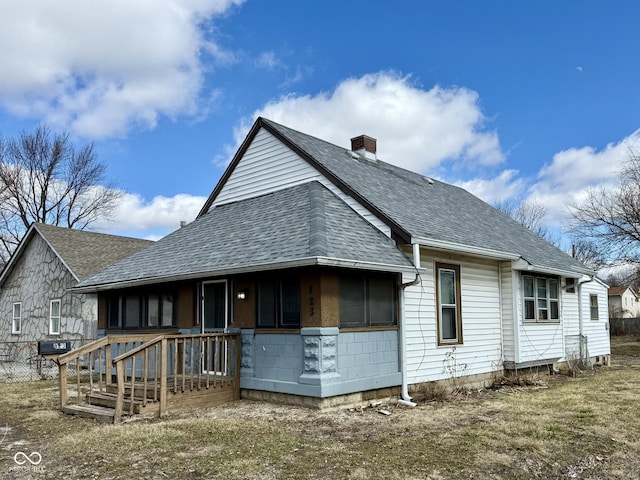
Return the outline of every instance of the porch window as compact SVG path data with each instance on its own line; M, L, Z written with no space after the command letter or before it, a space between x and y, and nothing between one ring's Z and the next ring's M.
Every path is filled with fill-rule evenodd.
M257 290L258 295L257 308L257 326L260 328L300 328L300 283L298 279L290 278L266 278L258 281Z
M557 278L553 278L537 276L523 276L524 321L537 322L555 322L559 321L559 282Z
M115 329L121 328L125 329L168 328L175 326L175 296L171 293L150 293L148 294L135 294L113 295L108 298L107 305L108 327Z
M358 328L392 326L397 325L396 281L394 276L388 276L364 274L350 274L341 277L339 290L340 310L340 328Z
M598 294L590 294L590 316L591 320L599 320L598 298Z
M146 327L171 327L173 324L173 296L165 294L150 294L147 298L146 323Z
M61 311L60 313L61 301L58 299L54 300L51 300L50 305L49 331L49 335L60 335L60 329Z
M12 328L12 334L21 334L21 308L22 304L19 302L15 302L17 303L13 303Z
M460 280L460 266L436 263L436 294L438 306L438 345L462 344L462 326L461 303Z

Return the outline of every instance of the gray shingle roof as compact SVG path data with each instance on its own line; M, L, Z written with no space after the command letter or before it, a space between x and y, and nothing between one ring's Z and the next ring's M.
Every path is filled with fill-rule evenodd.
M154 243L148 240L98 233L54 226L41 223L33 223L9 261L0 272L0 286L3 284L32 237L38 233L67 267L72 275L80 281L96 273L106 267Z
M358 196L364 199L372 208L381 212L386 219L411 237L497 251L520 256L535 267L580 272L591 271L567 254L493 207L461 188L438 181L378 160L372 161L362 158L354 158L349 150L265 119L258 119L259 123L303 154L307 159L327 172Z
M130 255L145 248L155 242L147 240L59 227L41 223L37 223L33 226L53 248L71 270L76 277L81 280Z
M145 249L113 265L80 283L77 287L86 289L107 284L131 285L163 280L194 278L270 268L298 264L316 264L317 257L390 266L391 270L411 268L411 263L405 255L397 249L393 241L372 226L326 188L316 181L265 195L215 207L211 211Z

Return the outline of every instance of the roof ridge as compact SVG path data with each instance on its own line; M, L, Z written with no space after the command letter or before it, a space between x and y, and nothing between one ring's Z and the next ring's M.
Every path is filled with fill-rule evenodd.
M72 227L65 227L57 225L54 225L42 222L34 222L33 224L42 234L42 227L44 227L44 230L53 229L67 233L72 232L71 234L73 235L77 234L82 235L94 235L106 237L110 237L129 240L133 240L137 241L154 243L154 241L137 237L127 236L110 233L97 232L90 230L80 229Z
M394 164L378 158L373 162L363 158L353 160L359 161L368 166L381 168L396 176L409 180L418 182L430 180L436 181L452 187L461 188L455 185L445 183L431 177ZM311 138L347 152L351 152L350 148L329 141L287 126L264 117L259 117L263 122L267 123L276 128L280 128ZM306 151L304 148L292 139L291 140L300 148ZM400 173L413 177L411 179L403 177ZM307 154L313 156L308 151Z

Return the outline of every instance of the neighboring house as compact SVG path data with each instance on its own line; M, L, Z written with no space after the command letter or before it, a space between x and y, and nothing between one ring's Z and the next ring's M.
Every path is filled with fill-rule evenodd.
M145 249L79 283L78 291L100 295L99 334L115 335L142 330L157 334L206 332L235 329L242 335L240 388L243 397L292 401L300 398L317 405L393 392L408 400L410 392L426 382L462 377L479 382L507 369L557 365L577 357L607 363L610 352L608 329L607 286L595 278L595 272L463 189L387 164L376 157L376 140L365 136L353 138L351 148L340 147L259 117L195 221Z
M609 316L612 318L636 318L640 317L640 302L637 294L633 288L628 286L615 286L608 289L608 298Z
M97 298L95 294L84 294L68 291L80 281L96 273L107 266L154 243L149 241L58 227L34 222L29 229L0 275L0 341L30 346L29 349L14 349L10 361L25 361L27 356L35 354L37 349L36 341L62 339L79 340L96 338L97 312Z

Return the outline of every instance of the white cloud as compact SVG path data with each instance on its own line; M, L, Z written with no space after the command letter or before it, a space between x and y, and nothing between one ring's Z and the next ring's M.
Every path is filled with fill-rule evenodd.
M110 221L101 221L91 224L91 228L101 231L107 231L111 233L138 236L155 240L178 228L181 221L189 222L193 221L205 202L207 197L194 196L186 194L178 194L172 197L156 196L151 201L147 201L137 194L124 193L121 199L119 207Z
M640 130L637 130L619 142L607 145L604 149L598 150L590 146L566 149L554 155L552 162L543 166L539 173L536 182L529 188L529 195L548 208L548 220L552 225L561 226L566 225L570 218L566 204L578 201L583 198L588 187L601 185L614 186L618 180L618 175L629 155L629 148L640 148Z
M409 77L390 72L379 72L345 80L331 92L325 92L314 95L287 95L269 103L254 113L250 121L244 122L235 129L235 146L229 147L227 153L231 155L240 144L253 120L259 115L291 127L348 148L350 138L360 134L366 134L378 139L378 157L383 160L424 174L448 159L472 160L479 167L498 164L504 159L496 131L486 130L486 120L480 108L478 94L471 90L457 87L447 88L436 86L426 90L413 83Z
M0 0L0 72L0 103L14 114L43 119L54 127L64 127L84 136L97 138L123 134L134 125L144 128L152 128L160 116L196 115L198 111L198 98L203 81L202 54L207 51L218 63L230 63L233 56L205 35L201 25L244 0L168 0L161 2L151 0L95 2L79 0L61 0L53 2L15 2L11 0Z
M258 68L264 68L262 69L272 70L282 64L278 57L276 56L275 52L271 51L265 51L260 54L256 60L255 63Z
M510 169L502 171L497 177L487 179L477 178L469 181L455 182L456 185L461 187L487 202L493 204L501 201L519 197L525 188L525 181L522 177L518 177L519 171Z

